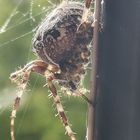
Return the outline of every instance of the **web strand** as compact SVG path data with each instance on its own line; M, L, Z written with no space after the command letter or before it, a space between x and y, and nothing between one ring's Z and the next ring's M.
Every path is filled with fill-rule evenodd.
M19 2L10 15L4 23L0 29L0 34L6 31L6 29L8 26L12 18L17 14L17 10L20 5L21 4L23 0L20 0Z

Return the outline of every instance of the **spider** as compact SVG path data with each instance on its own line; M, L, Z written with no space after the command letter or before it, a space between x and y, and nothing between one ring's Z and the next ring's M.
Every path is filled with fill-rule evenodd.
M51 97L52 95L58 113L67 133L71 140L76 140L75 134L69 125L68 120L65 114L61 101L54 84L53 81L58 81L59 84L69 92L70 91L72 95L80 95L89 102L91 101L83 94L83 92L80 87L81 80L85 73L86 67L89 62L90 52L89 45L92 39L93 33L93 14L90 10L90 6L91 0L86 0L85 6L79 2L72 2L64 1L45 18L41 23L36 30L35 34L32 41L33 51L38 57L38 59L31 62L27 64L21 69L16 71L10 75L11 81L17 84L18 88L18 93L15 99L13 107L11 114L10 131L11 135L11 140L15 140L14 133L14 123L16 115L17 110L19 106L20 100L27 86L28 80L31 72L35 72L40 74L46 78L48 88L51 92Z

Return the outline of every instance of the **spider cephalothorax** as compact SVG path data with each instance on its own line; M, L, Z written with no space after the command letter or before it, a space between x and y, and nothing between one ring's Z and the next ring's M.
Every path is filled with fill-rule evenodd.
M60 79L59 83L67 87L71 89L69 90L76 90L76 88L80 81L80 76L85 73L84 71L85 67L84 67L87 62L88 64L88 61L90 53L88 46L88 45L91 41L93 33L93 30L91 25L93 21L92 13L89 13L89 17L87 22L81 27L78 29L79 26L81 21L83 10L83 5L80 3L76 2L72 2L66 3L67 2L63 3L56 9L45 18L39 26L34 37L33 42L33 50L44 62L49 63L56 65L60 68L60 73L55 74L56 79Z
M81 3L75 2L64 2L57 8L52 11L42 22L38 27L34 36L33 41L33 50L39 58L38 60L34 60L27 64L21 69L11 74L10 78L12 82L15 82L18 86L19 90L17 96L15 100L11 114L11 140L15 140L14 135L14 119L16 115L17 108L18 108L21 97L25 90L28 82L29 77L31 72L35 72L40 74L46 78L47 84L56 105L56 108L60 118L62 121L66 131L72 140L76 140L75 136L73 132L70 127L62 105L60 99L59 95L57 95L57 91L53 83L54 80L59 82L60 86L61 85L73 93L75 92L85 98L89 102L88 98L81 93L79 86L82 76L85 72L86 66L88 63L90 54L89 45L91 41L93 33L93 26L92 28L93 18L92 13L89 12L89 7L91 0L86 0L85 8Z

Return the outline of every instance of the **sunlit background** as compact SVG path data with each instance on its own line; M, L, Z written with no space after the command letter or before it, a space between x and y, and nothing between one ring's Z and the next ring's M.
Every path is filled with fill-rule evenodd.
M32 37L34 33L33 31L38 24L45 16L48 13L60 3L59 1L51 0L50 1L44 0L0 0L0 140L10 140L10 114L12 106L13 101L16 96L16 85L12 84L9 79L9 75L13 72L20 67L22 67L27 63L36 58L31 50L31 43ZM31 74L30 80L29 82L27 91L22 98L21 105L18 111L15 124L15 132L16 140L70 140L66 134L65 136L65 131L58 117L54 117L57 113L54 105L51 98L49 100L47 88L42 88L46 81L42 77L37 74ZM77 133L76 136L78 140L85 140L86 126L87 104L82 98L63 96L62 101L66 111L68 118L73 130ZM85 86L89 89L89 77L88 75L84 81Z

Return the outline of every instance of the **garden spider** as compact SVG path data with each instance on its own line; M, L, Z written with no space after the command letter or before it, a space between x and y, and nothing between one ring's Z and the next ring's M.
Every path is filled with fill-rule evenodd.
M51 92L51 96L52 96L56 106L56 108L60 118L62 121L66 131L68 134L71 140L76 140L74 132L72 131L70 127L58 94L52 80L56 80L64 88L68 91L70 91L72 95L80 95L89 102L88 98L84 95L80 88L79 88L82 76L85 74L85 70L88 63L89 62L90 50L88 46L92 40L93 32L93 13L89 9L91 0L86 0L84 7L80 2L72 2L64 1L46 17L38 27L33 39L33 52L40 58L27 64L21 69L11 74L10 78L12 82L16 83L19 89L18 94L15 100L11 114L11 122L10 127L11 131L11 140L15 140L14 133L14 120L16 116L16 112L19 106L20 100L26 88L29 77L31 72L35 72L40 74L46 78L47 84L46 84Z

